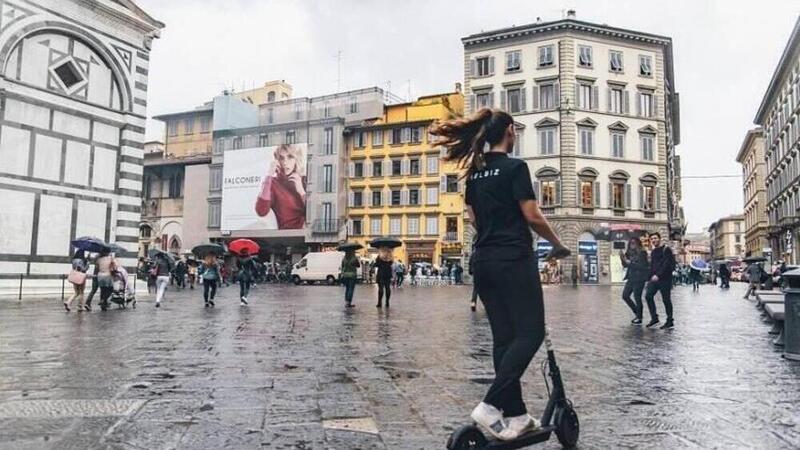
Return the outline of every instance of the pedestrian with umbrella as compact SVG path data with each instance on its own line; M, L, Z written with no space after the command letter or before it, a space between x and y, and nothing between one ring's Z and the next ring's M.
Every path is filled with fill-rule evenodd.
M699 291L699 286L701 278L701 273L707 272L709 271L709 267L707 263L701 259L697 258L692 260L689 265L690 273L690 280L692 284L693 288L693 292Z
M102 240L98 238L90 236L84 236L71 241L71 245L75 248L84 251L84 253L100 253L108 250L107 244ZM92 287L83 306L86 311L91 311L91 303L95 294L99 289L99 284L97 279L98 271L97 258L94 259L94 268L92 278Z
M85 305L85 300L84 295L86 280L86 273L88 270L88 261L84 251L77 248L72 257L72 269L68 277L68 281L72 284L75 293L66 301L64 303L64 307L67 312L70 312L70 306L74 300L79 299L79 311L84 309Z
M377 270L376 279L378 286L378 299L377 308L382 308L384 293L386 298L386 307L389 308L390 304L392 278L394 273L393 269L394 261L392 254L392 249L403 245L398 239L384 237L375 239L369 244L378 249L378 255L374 263Z
M240 306L248 306L248 301L247 297L249 294L250 286L253 280L256 269L255 262L251 255L257 254L260 250L260 246L254 241L247 239L238 239L233 241L229 245L229 249L237 255L237 277L240 287Z
M113 290L113 280L112 273L114 261L109 248L105 248L99 252L99 256L95 259L96 272L97 276L96 280L100 293L100 306L102 311L106 311L108 308L108 302Z
M174 264L171 256L167 253L156 249L151 249L151 257L154 265L153 269L156 277L156 300L155 307L159 308L170 280L170 275Z
M747 263L748 265L747 271L749 284L748 289L743 299L749 299L750 295L755 293L755 292L760 286L761 280L765 270L762 268L761 263L766 260L765 258L755 257L744 258L743 262Z
M725 289L730 288L730 282L731 272L729 267L727 261L720 261L719 264L718 271L720 279L720 288Z
M337 247L337 250L345 252L341 265L339 278L342 284L345 288L345 306L349 308L354 306L352 302L357 279L358 269L361 265L359 260L355 253L357 249L362 249L362 245L355 243L343 243Z
M204 304L206 308L215 306L214 300L217 288L221 278L221 271L218 263L216 257L224 254L224 248L216 244L202 244L192 248L192 253L203 260L202 264L199 269L199 273L202 279Z

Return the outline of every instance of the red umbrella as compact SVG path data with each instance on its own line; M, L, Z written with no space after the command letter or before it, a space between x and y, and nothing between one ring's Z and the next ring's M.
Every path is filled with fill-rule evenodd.
M257 243L249 239L237 239L231 242L230 242L228 246L229 250L238 254L242 254L245 250L251 255L259 254L260 247Z

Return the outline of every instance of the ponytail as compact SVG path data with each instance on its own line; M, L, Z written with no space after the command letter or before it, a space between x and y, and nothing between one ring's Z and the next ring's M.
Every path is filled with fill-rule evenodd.
M485 168L484 147L493 146L501 142L504 138L506 129L513 123L512 117L503 111L486 108L482 108L469 118L463 118L434 123L429 131L432 135L440 137L435 143L446 148L446 154L443 160L457 162L459 167L467 170L465 176Z

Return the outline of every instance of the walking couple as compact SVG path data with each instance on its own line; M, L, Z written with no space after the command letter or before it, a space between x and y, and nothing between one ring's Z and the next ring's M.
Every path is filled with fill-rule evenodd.
M643 306L642 301L642 292L645 291L645 297L651 320L646 326L647 328L657 325L660 321L654 299L656 294L660 292L666 311L667 319L661 329L674 328L673 308L671 300L672 276L675 265L675 259L671 249L662 244L661 237L657 231L649 235L649 239L652 249L649 259L646 251L638 238L629 239L628 248L624 253L620 252L623 267L627 268L626 277L626 283L623 291L622 298L631 309L636 317L631 322L638 325L642 323ZM631 294L634 294L635 302L631 300Z

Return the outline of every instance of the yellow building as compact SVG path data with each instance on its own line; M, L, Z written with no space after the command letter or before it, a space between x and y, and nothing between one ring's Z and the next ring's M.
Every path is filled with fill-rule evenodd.
M405 263L422 262L440 265L446 260L460 261L463 247L464 207L460 174L455 165L441 161L441 149L433 145L427 130L434 121L452 119L463 115L464 98L460 90L456 92L422 97L413 102L386 106L382 117L347 128L348 170L348 233L351 241L361 242L366 248L373 237L391 236L400 238L405 244L395 251L395 257Z
M191 110L154 116L153 118L164 122L166 126L165 134L164 157L180 157L203 154L211 154L213 142L212 138L213 126L213 102L208 102ZM262 86L254 89L231 93L232 96L255 105L260 105L288 99L292 97L292 86L282 80L268 81Z

